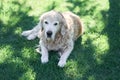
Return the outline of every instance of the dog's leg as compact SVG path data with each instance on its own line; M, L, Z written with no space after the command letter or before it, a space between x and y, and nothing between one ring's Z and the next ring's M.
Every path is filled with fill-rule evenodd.
M26 30L28 31L23 31L21 35L23 36L27 36L26 37L30 35L32 32L32 30Z
M42 41L40 41L41 51L41 62L43 63L47 63L49 61L48 58L48 51L46 47L45 46Z
M59 63L58 61L58 66L63 67L65 66L67 59L72 51L73 50L73 46L74 46L72 39L71 42L69 44L67 49L65 49L60 58Z
M34 32L32 33L28 36L27 37L28 40L33 40L37 37L38 33L39 32Z
M39 24L35 26L32 30L23 31L21 35L24 36L26 36L28 40L32 40L36 38L38 36L38 32L39 32L41 28L40 23Z

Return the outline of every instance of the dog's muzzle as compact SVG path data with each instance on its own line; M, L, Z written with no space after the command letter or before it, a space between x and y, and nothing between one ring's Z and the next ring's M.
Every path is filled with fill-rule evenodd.
M52 34L52 31L47 31L47 37L50 38L51 38Z

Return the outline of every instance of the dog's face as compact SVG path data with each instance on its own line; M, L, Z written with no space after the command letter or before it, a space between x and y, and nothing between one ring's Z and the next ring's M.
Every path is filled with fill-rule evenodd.
M54 18L52 20L49 16L48 18L44 19L43 24L44 32L45 30L45 35L46 39L50 40L50 39L54 40L56 34L60 29L60 25L58 24L60 24L58 20Z
M54 40L55 38L55 36L58 31L60 31L60 30L62 27L63 22L62 19L63 21L63 16L59 13L54 11L50 11L50 12L43 14L40 19L41 20L41 24L44 31L45 37L47 40Z

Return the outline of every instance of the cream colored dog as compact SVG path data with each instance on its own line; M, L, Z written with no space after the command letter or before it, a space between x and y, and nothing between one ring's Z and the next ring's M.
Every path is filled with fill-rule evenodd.
M58 66L63 67L66 63L66 61L70 54L73 49L74 45L74 41L83 33L83 28L80 18L76 15L70 12L61 13L56 11L52 11L54 10L47 12L43 14L40 18L40 21L37 26L32 29L33 30L23 31L22 35L27 37L28 40L31 40L37 37L38 35L40 39L39 46L40 44L41 53L42 57L41 55L41 62L43 63L47 63L48 61L49 54L48 51L53 50L58 51L60 55L60 59L58 63Z

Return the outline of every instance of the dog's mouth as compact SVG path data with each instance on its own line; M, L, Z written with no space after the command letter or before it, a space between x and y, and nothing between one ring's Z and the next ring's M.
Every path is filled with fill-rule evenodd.
M54 41L54 37L47 37L46 40L49 41Z

